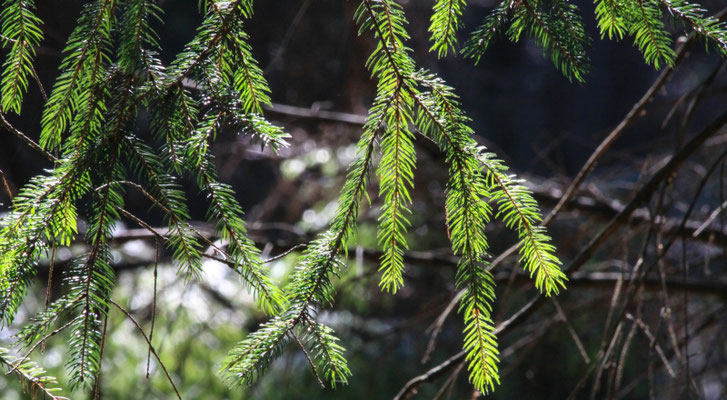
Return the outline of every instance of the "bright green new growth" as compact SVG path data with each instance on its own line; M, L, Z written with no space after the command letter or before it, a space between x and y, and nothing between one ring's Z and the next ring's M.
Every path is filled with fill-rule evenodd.
M364 0L355 13L361 32L370 31L377 39L377 45L367 63L378 83L376 100L370 111L359 146L359 158L350 171L331 228L307 250L301 260L291 285L287 289L288 309L251 335L231 352L223 369L228 378L248 384L269 365L270 359L278 353L296 327L311 324L313 307L330 304L332 292L331 278L343 267L338 255L345 249L354 227L361 197L365 192L367 173L371 166L375 140L379 139L382 156L378 168L379 182L383 203L379 220L379 242L383 250L381 265L383 290L396 291L403 283L403 253L407 246L405 234L410 223L407 218L415 162L412 127L416 127L439 143L447 158L451 171L447 192L448 219L454 252L462 257L457 274L457 286L466 290L460 308L466 323L464 347L467 351L471 382L481 391L491 390L498 381L496 340L490 314L494 300L494 283L485 263L487 241L483 231L493 214L488 199L497 205L497 215L520 234L523 261L526 268L536 275L536 286L548 294L564 286L565 279L548 238L537 224L540 220L539 212L528 190L504 173L505 167L490 154L477 147L455 95L441 80L426 73L417 71L405 43L409 38L405 28L406 20L400 5L391 1L370 1ZM340 357L315 359L319 370L341 371L326 377L333 386L339 380L345 382L350 373Z
M590 40L585 32L576 6L568 0L504 0L487 16L480 26L471 33L462 50L463 55L478 61L496 37L504 33L511 41L519 41L522 31L533 37L542 50L549 54L554 64L567 78L583 82L589 69L589 63L586 48ZM704 15L706 11L699 6L683 0L595 0L596 6L595 14L601 36L619 40L627 36L633 36L635 46L643 53L645 61L657 68L672 65L676 55L671 46L672 42L671 36L662 20L662 9L720 50L723 54L727 54L727 26L714 17Z
M183 279L197 279L202 271L202 247L209 243L190 226L186 196L177 182L181 173L193 174L210 201L208 217L216 222L217 235L226 243L215 248L217 259L225 262L241 275L243 284L254 292L262 308L272 314L279 310L285 301L281 291L272 281L253 242L247 237L242 211L230 187L218 181L212 155L206 151L220 129L236 129L275 149L286 145L283 131L264 120L260 114L261 106L269 103L265 81L242 39L241 19L250 15L240 3L213 3L204 6L208 16L197 38L168 70L156 58L157 37L150 25L160 18L161 11L153 0L101 0L85 4L77 26L68 41L59 76L42 116L41 146L61 154L48 176L36 176L13 200L12 211L0 220L0 320L3 325L11 323L36 273L38 258L55 246L67 246L78 237L77 221L80 213L88 220L85 236L90 251L72 262L64 271L64 294L19 332L18 343L28 347L46 337L62 313L70 313L70 322L49 334L71 328L67 366L72 386L92 387L100 371L106 321L115 280L109 246L115 224L124 216L146 228L147 224L124 209L123 195L126 190L140 190L165 217L169 228L159 237L172 251ZM38 20L27 14L33 3L6 1L9 7L23 7L22 20L6 9L3 13L3 34L17 43L38 43L36 36L21 37L15 24ZM3 100L12 110L22 93L6 96L6 88L27 87L27 74L20 74L10 83L14 51L10 53L4 73ZM152 137L143 137L134 131L140 109L149 109ZM185 86L185 79L196 81L211 100L200 106ZM209 51L205 35L217 46Z
M36 49L43 37L40 27L42 21L33 14L34 0L3 0L0 15L1 24L0 31L0 42L3 47L10 46L10 51L3 65L2 77L0 83L0 111L5 112L12 111L20 115L23 97L28 87L29 77L34 74L33 59L36 53Z
M404 285L404 263L416 166L415 136L420 133L439 145L449 169L445 209L453 253L459 257L455 286L463 291L459 307L465 323L463 344L471 383L481 392L491 391L499 381L497 344L492 316L496 288L490 269L485 225L497 218L518 234L520 261L542 294L558 294L567 281L531 193L495 155L478 145L454 90L434 74L417 68L406 43L409 39L403 8L393 0L362 0L354 16L361 30L377 43L366 64L376 82L377 92L359 139L357 160L350 166L330 228L310 244L299 260L290 284L282 291L271 279L254 243L248 238L242 210L231 187L219 181L210 145L222 131L233 129L275 149L286 146L286 134L261 116L263 106L270 106L270 91L253 54L243 23L253 15L251 0L202 0L198 6L205 17L193 39L167 68L157 58L158 39L151 26L163 18L154 0L95 0L86 4L65 49L58 79L43 112L40 146L60 155L48 174L34 177L13 200L12 210L0 220L0 324L11 323L36 273L38 258L79 238L77 223L80 213L89 222L84 236L90 250L65 271L63 294L18 332L18 346L31 349L50 335L72 327L67 364L72 385L91 387L100 371L106 323L115 281L109 247L115 223L123 217L151 230L148 224L124 209L124 191L139 190L164 217L169 229L153 234L171 250L182 280L201 279L204 257L228 263L272 318L236 345L219 370L232 384L251 385L292 340L304 347L315 372L332 386L347 382L351 374L334 331L316 320L318 310L333 302L333 280L346 265L344 259L355 229L362 198L367 195L369 173L375 168L382 202L378 223L378 243L382 249L380 289L394 293ZM494 39L504 33L512 42L529 35L567 78L583 82L590 67L586 50L589 41L576 6L565 0L503 0L470 35L460 52L478 62ZM630 35L648 63L656 67L673 64L672 40L661 18L664 11L727 54L727 27L696 5L680 0L596 0L596 17L602 37L620 39ZM11 49L3 65L0 110L20 113L23 95L27 90L35 48L42 39L39 19L32 14L32 0L3 0L1 41ZM432 50L440 57L455 52L466 0L436 0L430 25ZM210 203L206 214L224 245L212 243L192 228L186 195L178 182L183 173L193 176ZM147 111L151 138L135 133L139 111ZM42 381L23 364L15 370L32 386ZM62 315L70 316L68 323L53 330ZM8 358L0 353L0 363L8 365Z
M429 51L436 51L439 57L446 56L450 51L454 52L457 41L456 35L463 25L461 20L463 9L466 5L466 1L462 0L437 0L434 6L433 13L429 30L433 44Z

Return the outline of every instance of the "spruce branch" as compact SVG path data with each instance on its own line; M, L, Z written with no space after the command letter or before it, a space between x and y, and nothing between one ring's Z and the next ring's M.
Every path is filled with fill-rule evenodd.
M314 303L325 304L332 302L332 287L329 275L335 275L342 266L339 255L347 249L346 243L352 234L357 217L361 198L366 192L368 174L371 168L376 140L384 123L383 112L388 106L390 99L378 97L368 116L363 133L358 144L358 159L351 165L339 199L339 206L328 230L308 246L293 276L291 284L286 288L287 300L287 308L235 347L229 354L226 362L221 371L227 378L244 385L251 384L259 372L265 369L271 361L282 349L288 332L304 320L313 319L308 315L309 309ZM350 373L339 365L323 366L339 373L329 376L335 381L345 381Z
M463 9L466 5L465 0L437 0L434 5L431 21L428 31L430 32L433 44L429 51L436 51L438 57L446 56L450 51L454 51L457 41L456 34L463 24L461 20L462 18Z
M619 0L598 0L596 4L595 13L601 35L601 39L606 36L610 39L622 39L627 31L628 31L627 24L628 13L624 11L625 5Z
M146 181L148 185L156 205L164 211L169 225L169 229L166 238L168 246L172 248L175 259L180 261L180 269L184 270L184 276L190 276L201 270L200 251L200 245L194 236L194 232L189 223L189 214L186 197L173 176L158 171L164 171L163 163L152 149L136 138L126 137L123 143L127 152L132 165L138 176Z
M29 346L35 342L42 343L41 337L46 334L52 325L60 319L64 312L70 311L76 304L76 303L82 299L82 295L76 296L66 293L32 318L29 324L22 327L16 335L16 345L23 347Z
M101 329L108 310L108 303L114 283L114 273L110 263L110 250L108 246L112 225L119 217L116 207L120 207L121 201L121 196L111 188L107 188L100 196L97 206L101 212L89 229L91 237L92 248L84 264L79 263L78 268L72 269L69 275L68 281L81 280L79 289L83 299L83 303L80 308L80 318L74 325L74 329L70 340L71 350L67 364L71 374L71 385L84 385L89 388L91 384L95 381L100 370L101 355L100 350L104 337Z
M313 303L324 304L331 302L332 289L329 275L335 274L342 265L338 259L339 253L346 250L346 244L353 231L361 199L366 190L368 174L372 164L376 139L383 124L382 114L389 100L378 98L368 118L358 145L358 158L350 167L339 201L339 205L329 230L309 245L298 264L290 285L286 287L287 303L286 309L243 340L230 351L220 371L230 382L247 386L253 383L259 374L265 370L286 344L289 331L308 319L313 319L307 314ZM345 381L350 374L339 365L323 366L337 372L328 376L336 381Z
M83 108L84 104L93 103L94 90L102 75L101 69L103 64L108 61L111 36L113 11L116 5L116 0L99 0L84 5L76 30L71 33L65 50L67 54L60 66L61 72L55 84L43 114L41 121L42 128L40 142L42 148L54 151L60 147L62 135L70 124L74 114Z
M252 333L230 350L219 372L233 385L249 386L265 371L275 357L279 356L289 337L287 333L294 327L294 322L282 316L276 316L270 321L264 324L256 331Z
M310 344L313 355L313 361L317 364L325 379L330 382L332 387L335 388L337 383L346 384L351 373L347 366L347 362L343 355L345 349L338 344L339 340L334 334L333 330L327 326L319 323L312 319L308 314L304 314L304 324L299 327L301 332Z
M19 366L23 364L37 348L44 344L47 340L56 335L60 333L67 328L76 323L78 318L76 318L71 320L65 324L54 330L44 336L29 348L25 355L20 359L17 365ZM17 370L12 368L7 374L11 374Z
M0 34L2 38L0 42L4 46L12 43L11 49L3 64L2 75L0 79L0 111L5 112L12 111L20 115L23 97L28 88L29 75L35 75L33 63L36 52L35 48L39 45L43 38L43 34L40 27L43 23L33 12L34 7L34 0L3 0L2 5L2 11L0 11Z
M403 45L406 36L397 37L398 27L391 28L389 15L398 15L396 6L384 1L376 2L364 0L357 16L363 28L371 29L379 39L379 44L368 62L373 71L381 80L398 81L407 90L420 110L416 122L422 132L429 132L441 144L451 166L447 197L447 206L453 249L462 258L457 276L457 286L467 288L459 310L464 311L467 325L465 332L465 347L469 363L470 379L480 391L491 390L498 379L494 328L489 317L494 294L494 281L481 264L487 248L487 241L484 235L484 226L490 219L492 213L484 198L492 198L499 206L498 215L511 227L517 230L525 246L522 257L531 273L537 272L536 286L547 293L557 292L559 286L563 286L564 274L560 271L558 258L553 255L554 247L548 243L549 239L536 225L539 220L539 212L530 193L502 173L504 167L492 157L477 157L481 151L470 136L472 132L466 125L467 118L462 115L455 98L441 81L422 73L413 74L413 63ZM420 93L415 85L421 85L430 90L437 89L438 97ZM399 15L400 26L405 22L403 15ZM482 167L486 169L487 175L479 174Z
M465 328L464 347L467 357L470 380L477 389L483 392L494 389L494 385L499 382L497 363L497 351L493 325L490 315L494 298L494 282L490 273L485 267L483 258L489 245L483 231L492 216L492 209L483 199L490 195L489 190L485 187L477 160L466 156L467 152L457 148L453 142L444 142L443 147L450 166L450 180L447 185L446 202L452 248L461 258L457 268L456 283L458 288L465 289L458 310L464 314ZM442 122L431 114L432 108L421 108L418 120L420 128L430 132L433 123ZM418 96L417 100L420 106L433 105ZM445 136L448 131L442 124L440 135Z
M162 22L161 16L162 12L161 8L157 5L155 0L131 0L121 5L123 6L121 19L120 36L118 51L118 61L119 69L125 73L132 74L141 69L151 72L153 69L148 60L144 60L149 54L145 48L159 48L157 33L150 27L150 22L156 20ZM153 74L150 74L150 78L155 81Z
M235 198L233 189L228 185L217 182L216 177L216 172L210 160L206 159L200 165L199 182L201 187L209 194L210 206L207 217L211 220L217 220L216 230L220 235L222 239L228 241L228 252L237 266L236 271L240 273L244 281L254 292L260 305L266 312L273 314L282 310L285 302L282 291L272 281L260 258L260 252L251 240L247 236L247 232L240 205Z
M58 383L55 377L47 375L45 370L34 363L30 361L23 360L19 361L14 357L9 355L8 349L0 348L0 364L17 376L21 383L25 392L29 395L31 399L62 400L68 400L68 398L59 395L61 389L56 387Z
M271 106L271 101L269 96L270 90L261 70L257 62L252 55L252 49L248 41L249 38L247 34L242 28L242 21L235 20L226 39L225 43L229 52L233 54L229 61L234 63L225 62L222 69L231 76L235 88L239 94L243 104L243 109L247 112L261 114L263 106ZM233 65L237 66L236 70L230 71Z
M657 2L666 8L670 14L682 20L697 34L705 38L710 42L714 44L723 55L727 55L727 24L712 16L704 16L706 11L699 6L684 0L657 0Z
M504 220L507 226L516 230L521 238L520 252L526 267L531 273L536 273L536 287L548 295L552 292L557 293L560 286L564 287L564 276L559 267L560 263L554 253L554 247L548 243L550 239L539 225L541 218L538 207L529 190L504 172L508 169L495 156L476 144L470 136L471 130L466 124L467 120L461 112L456 97L440 79L422 75L420 83L430 89L433 98L427 99L427 95L415 97L420 109L420 131L430 133L445 150L452 148L457 157L471 158L470 162L484 169L485 188L480 192L498 205L498 211L495 216ZM457 129L448 129L448 124Z
M90 186L80 152L75 152L72 159L63 159L50 176L36 176L15 196L12 211L0 220L0 323L5 324L11 323L17 310L24 297L36 270L37 260L47 249L49 241L55 240L61 245L69 245L78 230L76 226L77 212L74 201L88 190Z
M100 170L91 172L92 179L103 183L98 190L93 192L93 213L90 218L87 235L91 248L85 260L69 270L68 279L70 284L77 283L74 288L83 295L83 303L77 307L81 316L75 326L70 339L70 353L67 362L70 374L70 382L72 386L82 385L90 389L100 374L102 351L105 334L104 326L109 307L109 303L115 280L111 259L109 244L115 222L120 219L119 210L123 208L123 193L121 184L111 182L124 180L123 172L119 168L122 138L130 129L137 109L132 95L134 84L133 78L128 77L112 83L113 87L117 85L122 95L114 100L106 121L107 130L102 133L110 140L107 148L97 153L93 160Z
M576 6L571 4L566 0L560 0L554 1L549 9L543 11L538 0L522 0L519 7L515 11L512 25L508 31L508 35L512 41L518 41L523 31L527 31L536 41L545 53L549 53L553 63L568 79L575 79L580 82L584 82L589 68L589 62L585 49L589 41L579 17Z
M662 64L671 67L674 61L675 55L674 51L671 47L671 40L664 29L664 25L661 19L661 13L659 9L648 0L626 0L626 6L632 9L629 31L635 38L635 43L644 56L645 61L658 69Z
M333 385L346 382L350 374L340 345L331 328L316 320L317 310L334 302L334 277L346 268L345 257L355 232L361 200L367 193L369 175L380 149L381 159L377 168L381 206L377 230L382 290L394 292L402 286L411 210L415 163L414 132L418 131L437 144L445 156L448 170L445 198L447 231L456 259L456 286L462 295L458 306L465 322L463 353L474 388L487 393L499 382L496 335L526 317L544 297L560 292L567 280L532 193L495 155L475 142L470 124L454 91L433 74L415 69L403 7L393 0L363 0L354 15L361 31L370 31L376 46L366 64L376 82L376 96L363 126L356 159L349 168L331 227L305 248L285 293L275 285L264 263L255 244L248 236L243 211L231 186L220 181L211 148L219 133L234 130L276 150L287 145L285 132L264 118L261 110L271 107L271 92L255 57L244 25L253 13L252 0L200 0L204 20L195 36L167 70L157 57L158 39L151 26L162 14L154 0L95 0L87 4L67 44L61 72L43 115L40 145L17 131L3 118L3 125L55 163L48 174L33 178L13 200L12 210L0 220L0 321L11 323L37 270L38 259L54 244L67 245L76 239L79 213L90 223L85 240L91 251L68 268L64 295L21 332L21 342L31 347L69 311L73 318L65 325L74 327L69 364L74 383L97 383L113 281L109 243L113 226L122 215L159 236L159 232L123 208L123 185L139 189L163 214L167 227L165 239L185 279L202 274L201 256L221 261L237 271L271 319L232 348L221 371L230 381L249 386L284 349L291 337L297 339L315 372ZM567 0L503 0L469 38L461 52L478 61L498 34L504 32L514 41L527 33L565 76L582 82L590 66L586 52L589 41L576 6ZM662 21L662 12L667 12L723 54L727 53L727 28L699 6L683 0L596 0L596 17L602 37L621 39L629 33L649 64L673 66L679 59L670 48L671 38ZM491 316L495 300L494 281L484 227L495 218L517 233L522 265L541 295L497 330ZM2 0L2 41L12 44L2 75L0 110L19 113L33 67L33 55L42 37L32 0ZM455 50L466 0L436 0L430 22L431 50L441 57ZM192 175L209 201L207 217L226 246L218 246L191 227L188 202L179 182L184 175ZM148 109L152 138L133 135L139 107ZM595 242L572 263L577 269L600 243ZM205 244L218 253L201 254ZM604 230L598 241L612 233ZM138 183L127 177L127 168Z
M401 85L397 85L391 95L382 92L382 97L389 97L393 98L386 112L386 129L382 138L381 145L383 154L378 167L379 182L384 203L379 219L378 238L380 244L384 251L381 262L380 270L382 274L380 285L383 290L395 293L403 284L403 253L408 247L405 235L410 224L407 216L410 212L408 205L412 203L408 189L413 186L415 159L413 141L413 135L408 126L412 122L411 107L412 99L402 90Z
M473 59L477 64L485 52L498 34L501 34L506 24L509 20L517 0L503 0L484 20L476 30L471 33L462 50L463 56Z
M319 375L318 370L315 364L311 358L304 344L300 340L297 334L290 333L301 350L309 364L314 375L319 385L323 389L325 389L325 385L320 376Z
M4 115L0 111L0 124L8 131L20 139L30 147L40 153L46 158L52 162L58 162L57 157L43 149L33 140L25 134L17 129L6 119Z

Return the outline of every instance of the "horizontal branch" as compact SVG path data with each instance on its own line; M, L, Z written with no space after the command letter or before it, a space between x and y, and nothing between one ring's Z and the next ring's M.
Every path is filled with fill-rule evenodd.
M689 219L681 226L682 218L659 216L655 222L659 225L661 234L668 237L673 236L702 241L719 246L727 246L727 226L723 229L713 224L701 230L704 221ZM619 201L614 199L607 202L588 195L576 195L564 204L569 209L587 212L597 217L611 219L624 210L625 206ZM538 202L544 204L553 204L559 201L563 195L563 191L554 185L546 183L545 184L529 187ZM635 226L652 223L652 218L646 208L639 208L634 211L629 221L629 226Z
M366 121L366 115L340 112L293 106L279 103L272 103L270 106L264 105L262 109L269 113L285 116L292 117L315 120L326 122L336 122L359 126L363 126ZM192 90L200 90L202 84L188 78L184 78L182 83L185 88Z
M684 281L680 275L676 278L666 277L665 283L669 289L678 291L687 290L694 293L720 296L727 292L727 282L713 279L691 279ZM580 287L586 289L611 288L619 280L629 281L631 277L630 273L623 275L619 272L575 272L569 279L569 287ZM440 255L435 252L413 251L406 251L403 256L407 264L423 267L442 268L455 268L457 263L457 257ZM147 229L132 229L116 233L112 241L118 244L124 243L134 240L155 240L157 234L164 235L168 229L164 227L156 227L151 231ZM506 282L514 279L514 283L523 284L531 284L532 279L526 271L518 271L513 277L510 271L502 271L494 275L494 279L499 282ZM361 255L363 259L373 263L378 263L383 253L378 250L366 248L353 248L348 251ZM155 261L154 257L130 262L122 262L113 265L117 271L130 270L144 267ZM303 247L301 243L288 249L287 244L272 255L268 261L274 261ZM662 289L661 280L656 277L643 280L644 289L650 291L657 291ZM198 232L205 235L208 240L218 239L212 230L203 225L196 228ZM160 258L160 262L171 262L171 257ZM63 258L54 262L59 263L70 261ZM268 244L263 241L255 244L262 246ZM223 262L215 257L211 259Z
M273 103L271 107L265 106L264 110L272 114L276 114L285 116L309 119L326 122L336 122L359 126L365 125L366 116L357 114L339 112L309 108L299 107L276 103Z

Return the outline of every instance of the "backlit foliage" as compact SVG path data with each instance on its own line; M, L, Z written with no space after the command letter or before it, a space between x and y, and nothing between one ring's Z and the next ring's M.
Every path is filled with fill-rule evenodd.
M22 359L9 355L9 351L4 348L0 348L0 366L4 367L5 372L16 376L21 383L24 391L30 399L37 400L68 400L68 398L59 395L61 390L57 387L57 381L55 377L45 375L45 370L31 361Z
M139 190L164 217L169 229L157 235L173 253L181 280L199 280L207 246L234 270L271 318L231 349L219 372L232 384L251 385L292 339L307 347L316 370L332 387L350 379L343 348L332 329L317 320L318 310L333 303L333 280L346 266L345 255L354 236L358 215L374 170L382 203L378 223L378 242L382 250L380 289L394 293L403 286L416 161L415 137L420 134L437 143L450 169L446 189L447 226L453 253L459 257L455 285L464 291L459 308L465 323L463 342L471 384L484 393L499 383L497 342L491 314L495 303L495 286L488 262L487 224L497 218L518 235L521 262L542 294L558 294L567 280L531 193L495 155L477 143L455 92L441 78L415 65L403 6L392 0L362 0L354 14L361 33L376 43L366 65L376 83L376 95L359 139L357 160L351 164L330 227L311 243L299 259L290 284L281 289L272 280L256 246L248 237L242 211L231 186L219 181L210 145L223 129L234 128L274 150L287 145L285 133L262 117L263 106L271 105L270 90L252 50L244 25L253 15L252 0L201 0L198 6L204 17L192 40L170 65L164 66L156 55L160 44L152 26L163 21L162 11L154 0L95 0L87 2L66 45L60 71L41 118L40 145L55 162L53 168L25 185L0 223L0 322L11 324L37 272L39 258L82 237L91 249L64 271L64 293L18 333L18 346L31 349L49 335L71 327L67 364L72 385L91 388L100 373L105 331L115 279L110 248L116 222L124 218L148 228L148 224L125 211L124 194ZM492 42L502 35L515 42L528 35L568 79L584 81L589 70L588 38L577 6L569 0L505 0L499 3L458 49L458 35L464 27L465 0L436 0L430 22L431 50L439 57L459 53L479 61ZM673 64L671 20L703 37L709 46L727 53L727 27L696 5L680 0L596 0L596 16L602 37L619 40L631 37L648 64L659 67ZM1 41L10 50L3 62L0 111L19 113L34 72L33 57L42 37L42 22L33 14L33 0L3 0ZM192 176L210 203L206 214L222 244L211 243L191 226L187 198L178 181L183 176ZM15 370L32 386L44 382L23 365ZM148 114L150 135L142 135L137 127L140 111ZM68 315L68 324L58 327L60 315ZM79 215L88 222L81 231Z

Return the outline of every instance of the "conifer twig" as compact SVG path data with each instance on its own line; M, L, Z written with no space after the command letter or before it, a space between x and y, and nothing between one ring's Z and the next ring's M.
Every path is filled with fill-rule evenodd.
M150 350L157 360L160 366L164 372L178 399L183 400L167 369L165 365L160 358L149 339L139 324L131 314L123 307L117 303L113 300L109 300L110 304L114 305L116 307L126 315L131 321L148 344Z
M318 383L321 388L325 388L325 385L318 373L317 369L308 352L303 344L295 333L289 331L289 334L292 336L304 355Z
M106 341L107 334L106 336L108 321L108 315L105 315L104 322L101 335L102 337L99 353L99 364L101 364L103 357ZM96 377L94 388L94 395L93 400L99 400L100 396L101 388L100 389L102 374L102 368L99 368L99 371Z
M717 118L673 155L671 159L638 190L624 209L609 222L576 256L565 269L565 273L569 276L579 270L595 251L621 224L625 222L638 207L651 196L658 185L674 173L679 166L691 155L710 137L720 131L727 122L727 111ZM422 384L436 379L455 366L457 361L461 360L466 353L461 351L442 363L430 369L426 372L408 381L394 399L399 400ZM545 303L546 298L542 293L538 293L507 320L499 324L494 333L500 335L513 329L531 315Z
M66 397L60 396L53 394L61 389L50 386L57 384L57 378L50 376L42 376L46 371L32 362L27 362L20 363L13 357L8 357L6 349L0 347L0 364L12 369L18 376L20 380L28 385L25 389L27 394L33 397L39 393L41 393L47 398L51 400L70 400Z
M689 37L677 50L673 65L664 70L639 100L633 106L624 118L607 136L597 147L566 189L556 204L541 222L541 226L549 225L561 211L565 204L571 201L587 176L591 173L601 158L605 155L607 151L626 130L630 126L642 116L644 108L651 102L656 94L669 79L676 68L684 58L688 50L696 38L696 34L692 33ZM518 249L519 244L515 244L496 257L489 266L493 269Z
M696 34L690 34L687 40L679 46L676 52L677 55L673 66L664 70L639 100L632 107L621 122L615 127L597 147L583 166L565 191L560 200L544 218L542 225L547 225L557 216L561 209L574 195L585 179L592 171L595 167L598 161L624 132L630 126L643 115L642 111L653 99L656 94L664 85L669 79L677 66L682 60L696 38Z
M304 243L300 243L290 248L282 253L262 261L264 263L268 263L281 259L297 250L307 248L308 245Z
M9 199L12 200L13 198L13 194L11 190L5 175L4 171L0 168L0 180L2 181L3 187L7 194Z
M14 135L20 139L33 149L39 152L49 160L54 163L58 162L58 159L53 155L47 151L40 147L40 145L34 141L22 132L18 130L10 124L2 113L0 113L0 124L7 130Z
M152 343L154 331L156 315L157 299L157 291L158 269L159 262L160 256L160 243L158 238L155 238L155 255L153 275L153 296L152 301L151 324L149 338L149 342ZM146 373L146 379L149 379L150 375L150 366L151 350L151 346L149 346L147 354Z
M22 365L28 358L34 350L48 339L53 336L61 332L72 324L76 320L73 319L67 323L44 336L41 340L37 341L26 353L19 361L14 368L8 371L7 375L9 375L16 371L18 367Z

